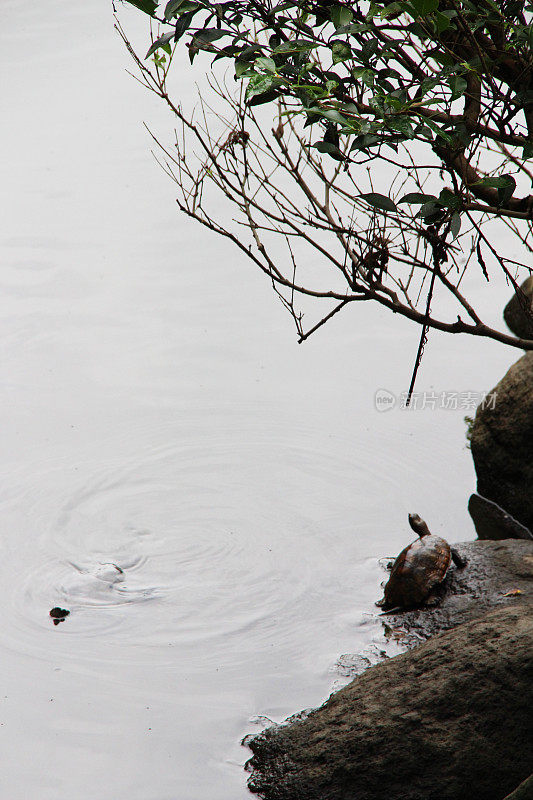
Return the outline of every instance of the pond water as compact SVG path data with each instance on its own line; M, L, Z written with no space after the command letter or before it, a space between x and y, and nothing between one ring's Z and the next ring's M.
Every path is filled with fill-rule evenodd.
M406 512L417 511L451 541L475 538L465 504L475 481L462 418L473 409L377 412L375 390L405 391L420 331L369 306L336 318L302 346L297 344L290 322L265 281L234 249L177 215L174 188L153 161L143 120L169 133L172 121L124 70L131 66L113 27L111 3L51 0L30 10L19 0L4 0L1 37L4 81L0 317L2 458L0 596L4 619L0 633L0 792L3 797L82 800L236 800L248 797L242 766L249 754L238 742L246 734L324 700L342 676L334 667L341 654L364 652L373 659L386 646L374 608L384 576L377 559L394 554L412 539ZM419 378L418 390L481 392L490 389L517 355L498 345L431 334ZM121 9L122 20L143 40L144 20ZM55 605L71 610L70 617L55 627L47 613ZM194 73L184 66L182 97L192 98ZM497 321L499 310L487 306L489 320Z

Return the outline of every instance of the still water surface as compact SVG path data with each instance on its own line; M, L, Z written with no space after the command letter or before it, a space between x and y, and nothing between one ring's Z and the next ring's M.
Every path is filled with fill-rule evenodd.
M297 346L290 323L265 282L235 251L176 215L173 189L153 161L143 119L169 135L172 122L125 72L128 60L113 29L111 4L53 0L31 9L18 0L2 6L3 141L0 300L1 407L0 677L0 795L15 800L34 796L44 800L237 800L246 797L242 735L261 728L263 715L275 721L323 701L340 677L333 667L341 654L363 652L373 657L386 646L373 613L382 577L377 558L398 552L412 537L405 520L408 511L418 511L435 531L455 541L475 536L465 506L474 478L462 418L472 410L377 413L373 400L376 389L406 390L419 331L370 307L338 318L303 346ZM419 381L420 390L480 391L491 388L515 356L501 346L431 335ZM47 613L56 604L72 610L69 619L54 628ZM143 41L144 27L136 15L120 11L129 29ZM183 66L182 99L192 97L192 73Z

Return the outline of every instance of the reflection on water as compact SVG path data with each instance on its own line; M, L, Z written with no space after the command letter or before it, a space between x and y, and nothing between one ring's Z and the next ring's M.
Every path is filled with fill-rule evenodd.
M240 739L246 733L318 703L362 666L392 652L373 613L383 577L377 558L394 555L411 540L406 512L420 512L433 530L455 541L474 536L465 506L473 481L461 412L376 413L373 403L376 388L405 391L419 332L361 303L356 316L339 318L302 348L294 344L288 323L264 281L230 249L176 217L172 188L152 164L141 118L169 131L169 122L122 70L128 64L112 31L110 9L91 10L80 0L66 4L57 0L33 11L31 29L21 1L6 4L1 51L11 78L6 94L5 145L11 156L0 168L9 202L5 203L5 236L0 242L0 350L3 366L0 404L3 450L0 466L0 599L2 604L0 725L5 734L1 795L9 798L135 800L234 800L247 797ZM482 343L451 342L431 333L420 378L426 388L486 390L494 383L511 357ZM61 625L53 626L48 612L55 606L71 612ZM124 11L134 35L146 36L138 16ZM194 89L182 87L184 102Z

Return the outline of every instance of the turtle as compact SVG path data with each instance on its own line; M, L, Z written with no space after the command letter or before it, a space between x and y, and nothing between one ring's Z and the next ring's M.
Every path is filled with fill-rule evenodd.
M421 605L430 598L437 586L442 583L452 560L459 569L465 567L467 562L442 538L431 533L425 521L417 514L409 514L409 524L420 538L407 546L398 556L394 562L389 579L384 588L384 597L375 604L387 610L411 608Z

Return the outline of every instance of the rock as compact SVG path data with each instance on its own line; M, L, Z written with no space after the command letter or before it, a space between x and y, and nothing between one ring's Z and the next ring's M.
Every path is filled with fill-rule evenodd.
M532 775L521 783L511 794L507 796L504 800L532 800L533 796L533 775Z
M477 541L453 544L459 555L468 561L466 567L462 569L452 566L448 572L440 593L440 603L435 607L422 607L415 610L384 614L380 617L385 627L385 635L411 647L429 638L476 618L490 610L519 601L533 602L533 542L514 539L500 541Z
M484 540L500 540L508 538L528 539L533 541L533 533L527 528L522 525L503 509L495 503L477 494L472 494L469 500L468 509L475 526L478 538Z
M503 314L506 324L513 333L520 338L529 339L533 339L533 276L530 277L524 281L520 287L522 297L516 292L506 306Z
M533 352L529 352L514 364L494 389L496 396L494 407L489 403L479 407L472 427L471 450L477 474L477 493L497 504L528 529L533 530Z
M300 723L272 728L247 741L254 755L247 764L252 772L248 787L266 800L418 800L472 800L501 800L531 773L530 741L533 686L531 651L533 640L533 604L522 597L512 606L493 611L434 638L416 648L367 670Z

